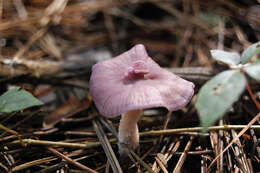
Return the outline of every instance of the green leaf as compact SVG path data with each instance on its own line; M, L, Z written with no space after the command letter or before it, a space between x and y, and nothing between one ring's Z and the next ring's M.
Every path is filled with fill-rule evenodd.
M215 60L216 60L229 65L235 65L239 64L240 60L240 55L238 53L234 52L228 52L221 50L212 50L210 51L212 56Z
M43 103L28 92L23 90L20 90L19 87L17 87L12 89L11 89L6 92L2 95L0 97L0 113L8 113L25 109L33 106L42 105Z
M260 60L255 61L257 62L252 63L244 68L245 71L249 76L258 81L260 81Z
M246 80L241 72L234 70L229 70L220 73L213 78L204 85L199 91L196 106L199 114L201 125L204 129L204 131L218 119L222 117L225 113L239 97L244 90L246 84Z
M241 58L241 63L244 64L248 62L253 56L258 54L259 52L260 54L260 41L258 42L254 44L253 44L243 51Z

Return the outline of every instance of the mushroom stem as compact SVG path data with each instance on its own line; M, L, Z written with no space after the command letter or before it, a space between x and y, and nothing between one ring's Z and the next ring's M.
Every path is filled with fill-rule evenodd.
M124 149L122 148L121 144L125 144L135 151L139 145L139 133L137 123L140 117L143 113L143 111L141 110L132 110L125 113L125 114L121 116L121 120L120 120L118 137L119 141L119 153L122 154L124 153Z

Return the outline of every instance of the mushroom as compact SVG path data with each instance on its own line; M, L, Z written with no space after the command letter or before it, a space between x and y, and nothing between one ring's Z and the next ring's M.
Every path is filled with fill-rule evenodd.
M194 92L194 84L181 78L165 69L161 67L149 57L144 46L139 44L129 50L114 58L97 63L92 68L92 72L90 80L90 92L94 102L100 114L106 117L112 118L122 114L119 126L119 132L118 136L119 144L122 143L127 145L134 150L139 146L139 136L137 124L140 117L143 113L143 109L155 107L165 107L170 111L174 111L183 108L190 100ZM119 152L122 153L123 149L119 146Z

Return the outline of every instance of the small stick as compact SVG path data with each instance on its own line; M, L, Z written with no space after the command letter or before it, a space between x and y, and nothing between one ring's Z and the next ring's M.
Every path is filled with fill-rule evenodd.
M186 158L188 150L189 150L193 141L194 137L192 136L191 136L189 141L188 141L183 153L180 157L180 158L176 166L173 171L173 173L177 173L181 171L182 166Z
M157 157L155 157L155 159L159 166L162 170L164 173L168 173L168 172L161 160Z
M153 130L145 132L138 133L141 135L139 136L154 136L163 135L161 134L167 135L179 133L184 132L198 132L202 130L202 127L192 127L190 128L183 128L173 129L157 130ZM248 125L224 125L220 126L213 126L209 127L209 131L225 130L229 130L233 129L236 130L245 128ZM251 129L260 129L260 125L251 125L253 126L249 127Z
M27 139L23 139L22 141L27 145L34 145L51 146L56 146L72 148L80 148L85 149L100 146L100 142L89 142L85 144L77 143L60 142L52 141L41 140ZM9 145L14 145L18 143L20 143L19 139L18 141L14 141L10 143L7 144ZM116 142L116 141L115 137L114 139L111 139L110 142Z
M251 98L255 104L259 111L260 111L260 103L256 100L254 96L251 88L248 82L246 83L246 87Z
M20 171L24 169L28 168L32 166L39 165L43 163L50 162L57 159L57 158L50 156L52 157L48 157L35 160L29 162L16 166L13 168L12 167L12 172Z
M3 130L12 134L16 136L17 136L17 137L19 141L23 148L24 146L25 148L25 145L19 133L17 133L17 132L6 127L0 123L0 129L4 129Z
M218 151L220 154L223 150L224 146L223 139L222 141L224 134L225 133L221 130L220 129L218 136L219 134L218 141ZM219 160L219 165L220 163L219 167L219 171L220 173L223 172L223 156L222 154ZM220 119L219 124L219 125L223 125L223 119Z
M91 173L98 173L94 170L89 168L78 162L77 162L66 156L54 149L50 147L47 149L54 154L60 157L65 160L69 163L74 165L82 169L83 170L87 171Z

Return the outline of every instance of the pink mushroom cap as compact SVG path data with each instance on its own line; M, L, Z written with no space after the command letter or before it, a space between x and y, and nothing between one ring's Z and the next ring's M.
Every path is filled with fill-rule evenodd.
M124 53L114 58L97 63L93 66L90 81L90 92L98 110L103 116L110 117L115 117L128 111L133 110L144 109L156 107L166 107L168 110L173 111L180 109L187 105L194 93L194 85L193 83L183 79L161 67L149 57L144 46L139 44Z

